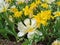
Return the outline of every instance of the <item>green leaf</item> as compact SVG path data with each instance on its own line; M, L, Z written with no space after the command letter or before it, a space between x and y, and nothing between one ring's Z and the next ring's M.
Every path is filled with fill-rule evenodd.
M56 30L60 30L60 17L57 17L55 22L55 26Z
M28 45L29 44L29 40L25 40L25 43L24 41L22 45Z
M32 41L34 40L26 39L25 42L24 41L22 45L32 45Z

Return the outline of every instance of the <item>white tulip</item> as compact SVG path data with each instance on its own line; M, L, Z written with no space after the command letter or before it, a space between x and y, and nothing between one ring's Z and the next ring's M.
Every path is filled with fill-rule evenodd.
M24 36L26 33L29 33L27 35L28 38L33 38L33 36L35 33L39 35L42 35L42 33L37 30L37 24L35 19L31 19L31 22L30 22L30 19L26 19L24 20L24 24L21 22L18 23L18 29L20 32L19 31L17 35L18 35L18 37L21 37ZM26 24L24 25L24 24ZM31 24L30 24L31 23ZM26 25L26 26L25 26Z

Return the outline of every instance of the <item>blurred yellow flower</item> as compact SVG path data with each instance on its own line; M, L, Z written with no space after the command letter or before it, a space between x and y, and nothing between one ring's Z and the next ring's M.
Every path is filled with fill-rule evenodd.
M60 2L56 2L57 5L60 6Z
M16 8L11 8L10 11L13 12L13 13L18 11L18 9Z
M37 23L37 25L39 28L42 23L45 27L47 25L47 21L43 20L37 16L35 16L34 19L36 19Z
M23 10L24 12L25 17L27 15L32 15L33 14L33 10L31 10L27 5Z
M54 17L60 16L60 12L58 11L56 12L54 12Z
M21 17L22 13L22 11L18 12L20 11L18 11L14 13L14 17L18 18Z
M40 26L41 18L40 20L40 15L36 15L35 14L34 19L36 19L37 23L38 28Z
M44 10L46 11L41 11L41 15L40 13L41 16L40 16L42 19L47 21L48 20L51 18L51 10Z
M48 4L46 3L41 3L41 6L44 8L48 8Z
M36 3L33 2L30 6L30 9L35 9L37 7Z
M17 2L18 6L20 4L23 4L23 2Z
M8 10L4 7L2 11L2 12L6 12Z
M49 10L45 10L47 11L41 11L41 13L39 13L33 17L36 19L38 26L41 24L43 24L45 27L47 24L47 20L50 20L51 16L51 11Z
M18 9L13 5L10 9L10 11L14 13L18 11Z
M14 0L4 0L8 3L9 1L10 3Z
M41 0L36 0L36 4L38 5L41 4Z

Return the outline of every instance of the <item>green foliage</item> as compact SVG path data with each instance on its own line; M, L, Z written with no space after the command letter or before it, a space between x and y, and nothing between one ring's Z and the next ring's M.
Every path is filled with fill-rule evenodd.
M6 39L10 40L9 37L11 35L14 36L16 40L16 42L19 42L20 40L24 40L22 45L32 45L33 42L36 43L40 41L44 42L47 39L48 40L48 43L46 45L50 45L52 41L53 38L55 40L56 39L60 40L60 6L58 6L56 5L56 2L60 1L60 0L57 0L51 3L51 4L48 3L47 2L44 2L41 0L41 4L40 3L38 4L37 2L35 2L35 0L31 0L26 3L26 2L24 2L22 3L20 2L21 4L18 4L18 2L16 2L16 0L14 0L11 3L8 3L9 5L8 9L5 12L0 12L0 35L2 35L3 36L3 38L6 38ZM43 18L43 21L41 20L40 21L42 21L42 22L39 23L40 24L40 26L37 26L33 28L35 30L34 28L36 28L36 30L42 33L42 35L36 34L34 33L34 35L32 35L33 37L32 39L30 39L26 36L28 34L31 27L30 26L32 24L31 22L32 22L31 19L34 19L35 17L34 16L37 16L38 13L41 13L42 11L44 12L45 10L51 10L51 16L54 17L54 19L49 19L49 20L46 20L47 23L47 25L45 26L43 25L44 24L44 22L45 21L44 18L48 18L44 16L43 17L40 15L39 16L41 16L42 18L41 19ZM24 22L25 19L27 19L27 18L30 19L30 23L31 23L30 25L28 26L28 31L26 31L26 34L21 37L18 37L17 34L18 31L21 31L18 29L18 23L21 22L24 24L25 27L21 27L21 28L24 28L27 27L27 25ZM18 11L15 12L10 11L10 9L12 6L17 6L15 7ZM43 6L40 5L44 3L47 3L48 6L48 8L46 9L46 8L43 8ZM55 15L54 12L59 12L59 14L57 14L58 16L54 17ZM9 19L9 16L12 16L13 19L13 21L9 20L12 18ZM27 6L28 6L28 9L26 9L25 11L22 10ZM20 15L19 15L20 11L22 11L22 14L21 17L19 17ZM14 17L14 16L16 12L18 12L16 16L19 16L16 18L16 17ZM26 13L29 13L30 15L25 15L24 12ZM41 18L39 17L39 18L37 18L38 23L39 22L39 18ZM33 14L30 14L31 11L33 11ZM11 34L8 36L8 34ZM42 15L44 15L43 13ZM22 26L21 24L20 26ZM13 10L14 11L15 9ZM31 16L31 17L28 17ZM30 11L30 10L32 10ZM26 11L28 11L26 12ZM27 22L29 22L27 21ZM34 23L36 23L34 22ZM39 25L37 24L37 25ZM39 0L38 0L39 1ZM36 3L37 3L37 4ZM36 4L36 5L35 5ZM32 5L32 6L31 5ZM45 6L45 5L44 5ZM31 6L31 7L30 6ZM34 6L35 6L35 7ZM14 8L14 7L13 7ZM31 8L31 9L30 8ZM48 15L49 16L49 15ZM41 23L41 24L40 24ZM43 24L42 24L43 23ZM34 26L34 25L33 26ZM29 28L30 27L30 28Z

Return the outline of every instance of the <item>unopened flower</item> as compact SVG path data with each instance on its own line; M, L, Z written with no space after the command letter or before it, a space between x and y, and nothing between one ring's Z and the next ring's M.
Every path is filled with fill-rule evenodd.
M12 23L13 21L14 23L13 18L10 14L9 19Z

